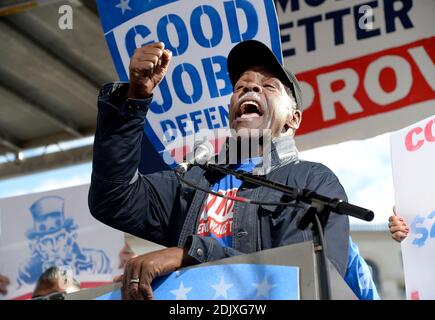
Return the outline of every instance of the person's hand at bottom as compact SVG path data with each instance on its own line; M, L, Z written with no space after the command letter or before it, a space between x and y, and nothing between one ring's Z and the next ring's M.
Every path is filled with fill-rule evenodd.
M116 279L122 281L122 287L121 292L123 300L149 300L153 299L153 293L151 284L154 279L172 272L182 267L191 265L198 262L187 254L188 249L184 248L172 247L138 256L129 260L126 265L122 279Z

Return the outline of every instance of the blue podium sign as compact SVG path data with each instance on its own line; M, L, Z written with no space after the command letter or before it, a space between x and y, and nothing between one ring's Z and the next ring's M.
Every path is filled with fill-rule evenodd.
M198 267L176 272L169 275L155 279L152 285L155 300L251 300L300 300L299 279L299 267L258 264L226 264L224 265ZM96 298L96 300L121 300L120 290L116 290L105 294Z

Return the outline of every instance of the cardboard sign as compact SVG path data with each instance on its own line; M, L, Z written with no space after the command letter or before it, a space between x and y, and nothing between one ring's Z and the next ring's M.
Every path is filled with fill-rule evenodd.
M233 89L227 72L226 59L231 48L240 41L254 39L262 41L271 48L280 61L282 61L278 22L274 5L272 0L237 0L179 1L169 0L137 1L113 1L101 0L97 2L106 39L121 81L128 81L128 66L135 49L149 43L160 41L165 43L167 49L172 50L173 56L167 75L154 92L154 98L147 116L145 132L157 152L163 156L167 165L173 165L174 150L182 148L184 151L177 161L192 147L196 136L216 136L211 131L220 130L219 135L223 139L228 133L228 105Z
M124 244L124 234L103 224L92 217L87 206L87 200L89 184L76 187L61 189L47 192L30 194L15 197L0 199L0 274L9 277L8 295L2 298L11 299L30 296L41 273L50 267L55 266L71 269L74 277L85 287L87 282L99 283L112 281L114 275L123 274L119 267L119 254Z
M294 72L301 83L304 103L304 111L301 126L297 132L297 141L299 149L307 149L354 139L364 139L402 128L432 115L435 101L435 26L432 14L435 10L435 1L399 0L387 0L369 1L363 0L341 1L275 0L280 27L282 46L285 66Z
M435 115L397 132L391 134L391 149L395 198L398 214L402 216L410 228L409 236L402 242L402 252L406 289L406 295L408 299L435 299L435 189L433 185L435 178Z

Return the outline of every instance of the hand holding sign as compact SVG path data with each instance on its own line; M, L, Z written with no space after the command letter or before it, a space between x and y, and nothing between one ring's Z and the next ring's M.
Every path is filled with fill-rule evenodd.
M168 69L171 60L172 54L169 50L165 50L163 42L152 43L141 48L136 49L131 59L129 67L130 77L130 87L127 96L129 98L142 99L150 96L154 89L163 79Z
M394 205L393 209L394 215L389 216L389 223L388 225L392 238L398 242L400 242L406 238L409 232L409 228L401 216L398 216L396 211L396 207Z

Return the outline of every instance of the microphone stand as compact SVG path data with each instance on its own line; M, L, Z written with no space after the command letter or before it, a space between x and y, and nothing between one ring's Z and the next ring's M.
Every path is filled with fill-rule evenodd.
M209 163L204 164L196 164L205 170L214 171L226 175L230 174L238 178L239 180L261 186L267 187L284 193L290 195L292 200L305 203L310 205L298 217L297 225L299 229L303 230L307 227L311 229L313 236L314 250L318 266L317 269L320 286L320 298L323 300L331 300L331 292L328 263L326 256L326 244L324 240L324 228L329 217L330 212L334 211L335 213L349 215L365 221L371 221L374 217L373 211L353 205L339 199L326 197L318 194L308 189L299 189L268 180L260 176L256 176L240 170L234 170L220 165Z

